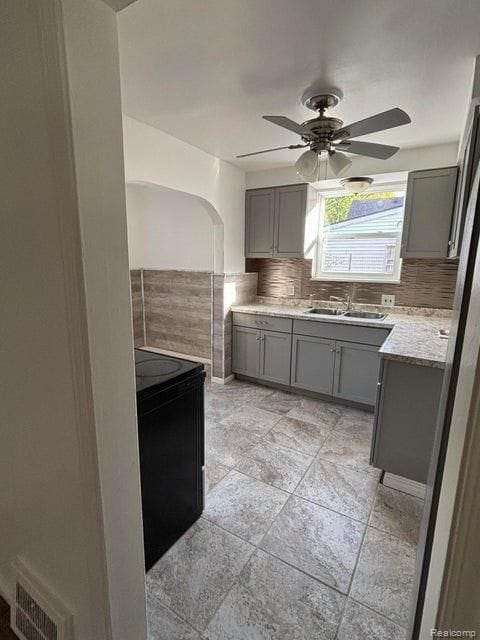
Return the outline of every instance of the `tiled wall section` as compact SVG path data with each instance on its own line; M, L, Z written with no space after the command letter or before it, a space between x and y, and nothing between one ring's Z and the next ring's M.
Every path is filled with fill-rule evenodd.
M253 302L257 294L258 273L242 274L216 275L205 272L143 270L143 282L145 309L145 337L143 333L143 316L141 270L131 270L133 320L135 341L136 346L150 346L208 359L212 358L212 374L220 379L231 375L231 340L232 332L231 311L224 306Z
M232 339L232 315L227 306L245 304L254 301L257 293L257 273L241 274L215 275L213 289L214 293L213 316L213 376L220 378L225 378L231 375Z
M163 270L143 270L144 303L145 307L145 345L203 358L211 359L212 273L206 272Z
M132 309L134 342L135 347L144 346L145 342L144 336L143 315L142 282L141 284L141 270L131 270L130 274L131 280Z
M254 301L257 294L258 284L258 276L255 272L235 275L225 275L226 293L227 296L229 292L228 283L235 283L235 297L233 304L238 305L247 304ZM224 352L225 366L224 377L228 377L232 373L231 369L232 363L232 312L229 310L225 317L224 326L225 337L224 340Z
M246 259L246 271L258 273L258 296L287 297L287 284L295 284L295 298L307 299L311 293L317 300L328 300L329 296L343 296L350 295L354 302L372 304L380 304L382 293L395 295L395 304L402 306L414 306L434 308L452 308L457 272L457 265L456 261L416 259L407 259L403 260L400 284L354 283L311 280L311 260L295 259Z

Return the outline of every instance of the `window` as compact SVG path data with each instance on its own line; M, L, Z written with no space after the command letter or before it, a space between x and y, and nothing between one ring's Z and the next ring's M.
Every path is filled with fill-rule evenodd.
M323 192L320 196L320 211L319 230L315 258L313 262L313 278L325 280L391 282L399 282L401 266L400 251L404 212L405 185L397 185L387 191L384 185L381 191L369 189L368 193L352 195L344 192Z

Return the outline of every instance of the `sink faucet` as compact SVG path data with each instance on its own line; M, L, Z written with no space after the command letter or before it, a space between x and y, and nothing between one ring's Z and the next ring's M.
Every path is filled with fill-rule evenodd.
M349 312L351 305L351 298L348 294L346 298L344 298L336 296L330 296L330 300L344 303L346 305L345 312Z

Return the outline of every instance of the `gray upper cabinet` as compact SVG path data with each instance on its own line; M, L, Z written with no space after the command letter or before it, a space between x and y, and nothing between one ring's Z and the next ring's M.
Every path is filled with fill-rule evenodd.
M308 185L304 184L298 184L272 188L247 190L246 197L245 256L251 258L274 257L303 257L304 235Z
M245 232L246 256L254 258L271 257L274 247L275 213L275 189L259 189L257 190L251 190L246 192L246 227Z
M274 255L277 257L303 257L306 204L306 185L295 185L291 186L280 187L275 189L275 221L274 244Z
M291 386L328 395L332 395L333 380L335 356L335 342L331 340L309 336L293 335L291 374Z
M462 139L459 155L459 174L454 213L450 234L448 258L457 258L460 254L466 211L468 203L475 170L478 164L480 157L480 98L475 98L472 102L470 108L464 133Z
M287 385L290 385L290 368L292 337L292 334L265 330L262 333L260 341L260 368L259 375L260 379Z
M378 347L369 345L337 341L333 390L333 396L369 405L374 405L376 397L379 362Z
M408 177L401 257L406 258L445 258L448 254L451 224L452 220L458 171L458 166L411 172Z
M232 369L234 372L253 377L259 377L259 365L260 343L261 332L259 330L246 327L233 326L233 354Z

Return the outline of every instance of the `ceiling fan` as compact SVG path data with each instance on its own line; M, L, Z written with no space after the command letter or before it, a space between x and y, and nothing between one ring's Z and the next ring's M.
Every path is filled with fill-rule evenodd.
M358 137L410 123L411 119L408 114L399 108L393 108L345 126L342 120L325 115L326 110L336 106L343 96L342 92L337 89L324 93L316 94L312 96L304 95L302 102L308 108L318 112L318 116L299 124L285 116L277 116L263 115L264 119L299 135L304 143L274 148L240 155L236 158L241 158L283 149L297 149L309 147L309 149L300 156L295 165L298 175L311 183L319 179L320 158L326 155L330 167L335 175L340 175L346 172L353 162L342 151L349 153L380 159L388 159L398 151L399 147L362 141L351 140Z

